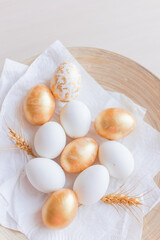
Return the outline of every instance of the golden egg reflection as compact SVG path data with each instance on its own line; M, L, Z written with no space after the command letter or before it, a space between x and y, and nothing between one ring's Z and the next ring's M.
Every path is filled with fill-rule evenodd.
M134 130L135 126L135 120L133 116L129 113L123 109L117 108L111 108L103 111L96 117L95 124L95 128L98 134L103 137L109 140L117 140L123 138L128 135Z
M41 125L49 121L52 117L54 113L55 109L55 100L53 95L48 87L42 84L38 84L29 91L25 99L23 107L24 111L25 119L26 117L27 121L34 125Z
M92 165L96 158L98 150L98 145L96 141L92 138L86 137L82 137L75 140L74 140L67 145L62 152L60 160L62 168L66 171L70 173L79 173L90 166L91 165Z
M78 208L78 202L76 194L70 189L62 189L60 190L55 192L50 195L47 199L42 208L42 220L46 227L54 229L60 229L65 227L69 225L73 220L76 215Z

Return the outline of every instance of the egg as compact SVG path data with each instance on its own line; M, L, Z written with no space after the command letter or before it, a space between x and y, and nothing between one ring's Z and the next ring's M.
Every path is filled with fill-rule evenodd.
M52 117L54 113L55 109L55 100L53 95L50 89L46 86L42 84L38 84L40 85L37 85L30 90L25 98L23 106L24 111L24 115L27 121L32 124L35 125L41 125L49 121Z
M56 98L61 101L64 102L68 102L75 99L78 95L80 90L81 80L81 76L79 71L77 67L74 63L70 62L62 62L58 68L57 68L53 77L51 80L51 89L55 97Z
M87 106L83 103L79 101L74 101L67 103L62 109L60 115L60 120L63 127L67 135L71 137L72 138L76 138L85 136L88 132L91 124L91 114Z
M45 123L44 125L40 126L38 130L35 135L34 139L34 143L35 149L38 155L42 157L50 158L52 159L57 157L58 156L59 156L66 144L66 136L64 131L60 124L56 122L50 121L52 122Z
M46 158L34 158L27 163L25 167L25 171L28 179L33 186L35 188L40 191L44 193L49 193L60 189L64 187L65 181L65 176L64 172L60 166L54 161Z
M95 124L95 128L98 134L103 137L109 140L117 140L123 138L128 135L134 130L135 126L135 120L133 116L129 113L123 109L117 108L111 108L103 111L96 117Z
M101 144L99 150L99 159L102 165L103 164L108 170L110 175L118 179L122 179L126 178L133 172L134 166L134 160L132 155L130 151L122 144L118 142L114 141L108 141Z
M47 199L42 208L42 219L45 226L52 229L61 229L68 226L73 220L75 218L78 208L78 202L76 194L70 189L62 189L51 194Z
M109 181L109 174L107 168L101 165L94 165L92 166L91 166L86 169L78 175L74 183L73 188L74 191L77 195L79 203L86 205L92 204L95 203L101 199L105 194L108 187Z
M61 155L60 160L62 168L66 171L70 173L78 173L82 171L91 165L92 165L96 158L98 150L98 145L96 141L92 138L87 137L83 137L72 141L65 147Z

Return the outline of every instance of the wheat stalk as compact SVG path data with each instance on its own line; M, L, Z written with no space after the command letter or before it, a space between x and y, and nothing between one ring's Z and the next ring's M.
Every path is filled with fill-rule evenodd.
M111 193L113 194L109 194L102 197L101 200L105 203L113 205L113 204L126 206L133 206L137 207L138 205L142 205L141 201L138 198L129 196L127 195L121 194L117 194Z
M142 206L150 207L142 203L142 198L150 193L153 189L137 195L133 194L132 194L137 187L138 184L140 184L141 180L140 178L137 184L132 185L131 183L134 181L135 177L131 179L130 178L130 182L128 185L124 184L120 186L118 190L112 193L106 195L101 198L101 202L102 201L107 204L109 204L115 208L115 209L118 213L120 216L120 213L118 209L118 206L121 210L121 208L124 210L128 210L136 219L141 225L142 223L142 219L140 215L138 214L141 212L143 217L143 212L140 206L144 205ZM139 210L139 213L136 211ZM143 180L143 177L142 178Z
M28 141L26 141L24 137L19 136L15 131L8 126L7 127L9 131L8 135L9 139L10 139L14 142L15 146L15 149L19 149L24 151L29 155L30 155L34 157L36 157L33 152L32 149L29 144Z
M106 195L101 198L101 202L102 200L104 203L112 205L116 210L118 213L119 214L120 214L116 206L117 205L121 208L125 210L127 210L128 209L130 213L134 216L139 223L142 224L142 223L138 217L137 214L136 210L132 207L135 207L141 210L139 207L141 205L143 205L141 201L140 202L139 197L135 197L126 195L122 193L112 193L107 195Z

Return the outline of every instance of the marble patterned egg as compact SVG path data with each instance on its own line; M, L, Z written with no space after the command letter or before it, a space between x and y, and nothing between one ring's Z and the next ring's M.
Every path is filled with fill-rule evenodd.
M61 101L64 102L68 102L75 99L78 95L80 90L81 80L81 76L79 71L77 67L74 63L70 62L63 62L65 63L61 63L59 67L57 68L53 77L51 80L51 89L55 97L56 98Z

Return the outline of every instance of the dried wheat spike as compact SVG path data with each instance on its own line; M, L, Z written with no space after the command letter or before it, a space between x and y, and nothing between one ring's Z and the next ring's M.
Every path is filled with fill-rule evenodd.
M113 205L113 204L116 205L114 204L122 205L127 207L127 206L131 207L129 206L133 206L137 207L138 205L142 205L141 201L137 198L129 196L122 194L116 194L112 193L114 194L109 194L102 197L101 200L105 203Z
M26 141L25 138L19 136L14 130L7 126L9 130L8 136L13 142L14 140L15 146L15 147L26 152L27 154L32 156L35 157L35 155L33 153L32 149Z

